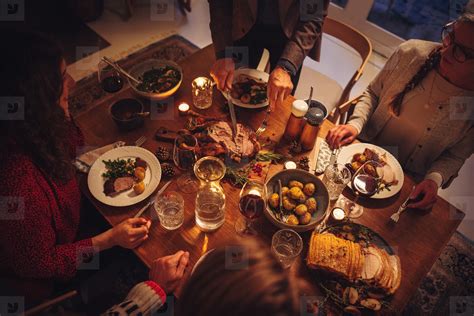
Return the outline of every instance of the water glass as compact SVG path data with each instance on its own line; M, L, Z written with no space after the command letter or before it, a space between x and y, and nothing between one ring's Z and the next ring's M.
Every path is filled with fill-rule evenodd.
M213 86L212 82L209 78L205 77L199 77L194 79L192 83L192 89L193 103L196 108L201 109L206 109L212 106L212 102Z
M184 202L183 198L179 193L175 192L168 192L161 195L156 198L154 206L156 211L162 227L168 230L175 230L182 226L184 219Z
M351 173L348 168L341 164L331 164L325 169L323 181L327 188L329 195L329 199L332 201L337 200L339 196L342 192L346 185L350 182L351 178Z
M272 252L285 269L290 267L295 260L300 254L302 250L303 246L303 242L301 238L298 233L291 229L283 229L278 231L273 235L271 248Z

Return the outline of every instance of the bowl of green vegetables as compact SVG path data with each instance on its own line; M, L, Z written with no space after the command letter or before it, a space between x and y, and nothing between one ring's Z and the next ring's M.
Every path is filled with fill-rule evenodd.
M175 62L166 60L148 59L132 67L129 72L134 77L138 79L141 83L136 83L128 79L129 83L137 95L152 100L162 100L168 98L176 92L182 83L183 75L182 68Z

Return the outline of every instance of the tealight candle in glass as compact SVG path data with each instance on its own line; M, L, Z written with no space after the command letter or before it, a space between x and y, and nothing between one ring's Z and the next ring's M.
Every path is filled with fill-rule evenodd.
M212 100L213 86L212 82L209 78L205 77L198 77L193 80L192 84L192 88L193 102L194 106L199 109L205 109L209 108L212 104Z

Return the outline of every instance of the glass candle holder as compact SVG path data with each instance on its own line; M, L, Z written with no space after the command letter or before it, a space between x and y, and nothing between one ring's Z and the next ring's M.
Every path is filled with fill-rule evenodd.
M212 104L212 100L213 86L212 82L209 78L205 77L198 77L192 81L192 88L193 102L194 106L199 109L205 109L209 108Z

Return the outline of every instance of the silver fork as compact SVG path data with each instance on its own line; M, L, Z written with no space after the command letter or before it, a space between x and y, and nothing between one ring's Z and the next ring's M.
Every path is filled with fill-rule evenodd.
M258 136L265 131L268 125L268 117L271 112L269 108L266 112L265 118L264 119L260 126L256 131L256 135Z
M147 140L146 136L142 136L136 140L134 144L135 144L135 146L139 147L143 145L146 141Z
M415 187L414 185L412 189L412 190L407 198L402 204L399 208L398 211L391 215L390 219L396 223L397 223L400 217L401 213L403 213L407 208L407 206L410 200L410 197Z

